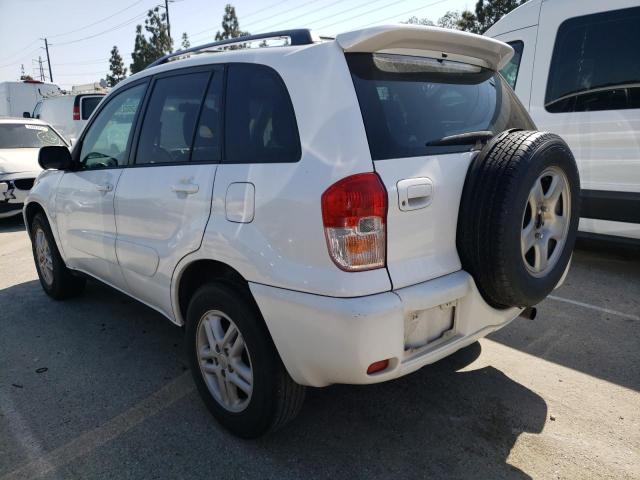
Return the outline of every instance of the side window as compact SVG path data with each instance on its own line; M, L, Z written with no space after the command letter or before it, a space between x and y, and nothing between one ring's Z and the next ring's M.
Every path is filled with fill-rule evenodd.
M293 109L286 87L276 72L269 67L253 64L231 64L228 68L225 114L225 163L270 163L295 162L300 159L301 151L297 126Z
M146 89L146 84L141 84L117 93L99 113L89 128L83 140L80 155L80 161L86 169L105 168L121 166L127 164L127 146L135 119Z
M514 49L514 55L510 60L508 64L506 64L500 72L505 79L508 84L515 90L516 83L523 52L524 47L524 43L521 41L514 41L510 42L506 42Z
M552 113L609 110L640 108L640 54L638 48L640 44L640 6L626 9L595 14L569 19L560 25L557 35L551 63L545 101L545 109Z
M102 99L104 97L98 96L93 96L89 97L81 97L81 120L88 120L91 115Z
M180 74L158 79L154 85L143 120L135 163L142 164L173 163L189 161L194 133L200 109L210 75L210 71L201 73Z
M197 129L196 130L191 161L198 162L219 162L221 158L222 136L222 93L223 77L221 71L215 71L211 81L203 104Z

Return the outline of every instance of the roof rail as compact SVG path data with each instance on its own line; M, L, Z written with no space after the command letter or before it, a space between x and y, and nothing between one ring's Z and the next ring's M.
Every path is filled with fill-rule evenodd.
M171 53L162 57L148 65L146 69L166 63L172 58L181 56L191 53L205 52L209 49L223 47L236 44L240 44L259 40L281 38L289 38L291 46L312 44L316 41L320 40L320 37L315 37L310 29L292 29L273 32L243 36L209 43Z

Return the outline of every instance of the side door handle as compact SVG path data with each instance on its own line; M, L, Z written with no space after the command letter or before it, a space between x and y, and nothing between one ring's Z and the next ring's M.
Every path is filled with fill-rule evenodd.
M113 191L113 185L109 183L104 183L106 184L97 184L96 186L96 190L100 192L104 192L104 193Z
M434 191L433 183L430 178L422 177L402 180L397 183L399 206L400 210L407 211L424 208L431 204Z
M197 184L189 183L181 183L176 185L172 185L171 188L172 192L177 193L187 194L188 195L197 193L199 191L199 187Z

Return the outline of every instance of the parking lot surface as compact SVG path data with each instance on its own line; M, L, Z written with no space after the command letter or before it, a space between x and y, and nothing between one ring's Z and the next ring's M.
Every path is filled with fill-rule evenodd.
M217 426L195 392L182 350L182 331L154 311L101 284L91 281L83 297L64 302L51 301L40 289L25 228L18 220L0 220L0 480L31 478L63 479L70 478L385 478L640 478L640 259L613 249L577 250L566 284L540 305L536 320L517 319L504 329L448 359L390 383L367 386L338 386L310 390L301 415L284 429L257 441L242 441L228 435Z

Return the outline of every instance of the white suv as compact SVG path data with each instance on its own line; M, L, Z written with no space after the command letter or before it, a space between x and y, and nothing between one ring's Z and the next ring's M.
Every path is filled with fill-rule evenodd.
M321 39L304 29L241 38L243 44L271 38L287 38L289 46L218 51L238 39L177 52L118 85L98 107L71 154L63 147L46 147L40 151L41 174L27 200L24 213L42 286L56 300L81 292L86 273L149 305L186 330L186 345L195 382L209 409L226 428L243 437L256 437L294 417L301 406L305 386L321 387L334 383L364 384L392 380L440 359L505 325L551 292L567 270L576 232L579 177L570 150L557 136L540 132L497 71L511 57L512 48L499 41L462 32L415 26L383 26L340 34L334 39Z

